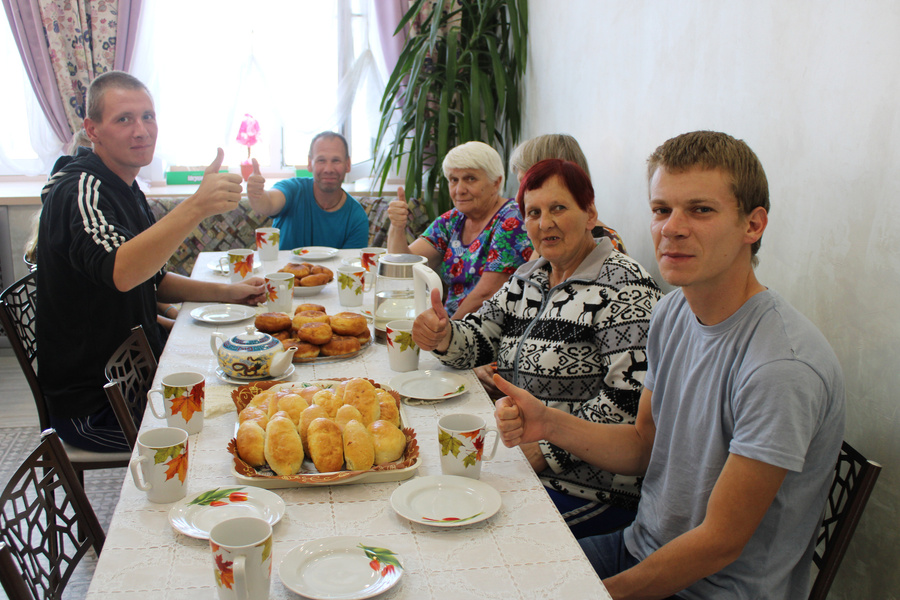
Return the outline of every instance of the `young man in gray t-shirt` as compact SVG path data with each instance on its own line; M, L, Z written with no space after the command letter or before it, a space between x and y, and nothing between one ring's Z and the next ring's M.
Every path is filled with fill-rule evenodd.
M582 540L582 546L613 598L748 598L787 599L807 596L811 552L844 429L844 386L839 363L823 335L787 302L758 281L753 270L769 210L767 181L757 157L744 142L717 132L693 132L666 141L649 158L651 229L660 273L668 283L681 288L665 297L654 310L648 339L648 371L635 425L607 425L586 422L553 410L498 377L497 385L510 396L497 402L496 419L507 446L545 439L608 471L645 477L636 522L623 532Z

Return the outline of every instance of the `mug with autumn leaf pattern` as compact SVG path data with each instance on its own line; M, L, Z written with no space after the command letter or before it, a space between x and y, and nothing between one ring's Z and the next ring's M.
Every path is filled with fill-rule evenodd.
M242 249L232 249L227 252L227 255L219 259L220 266L225 274L229 274L231 283L238 283L251 276L254 269L254 254L252 250Z
M440 448L442 472L446 475L464 476L476 479L480 478L482 462L494 458L498 444L499 436L496 427L487 425L483 419L476 415L459 413L444 416L438 422L438 436ZM485 438L489 432L494 432L494 441L489 452L485 453Z
M420 349L413 339L411 333L414 321L404 319L391 321L386 324L386 340L390 369L399 372L406 372L418 369Z
M132 477L137 488L146 492L148 500L155 503L172 503L186 496L188 464L188 433L181 428L163 427L145 431L138 436L137 445L137 457L132 459L129 466Z
M203 414L205 391L205 379L203 374L196 372L179 372L165 376L162 380L162 386L150 390L147 394L148 403L154 415L158 418L166 420L168 426L184 429L189 434L197 434L203 429ZM158 411L153 399L154 394L162 395L162 411Z
M209 537L217 592L220 600L252 600L269 598L269 594L272 564L272 526L266 521L256 517L236 517L221 521L212 527Z
M263 227L255 229L255 238L257 251L261 261L273 261L277 260L280 246L280 229L272 227Z

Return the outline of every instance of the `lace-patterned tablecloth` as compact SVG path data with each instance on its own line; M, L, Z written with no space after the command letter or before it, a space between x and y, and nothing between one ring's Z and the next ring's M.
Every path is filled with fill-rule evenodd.
M278 578L278 564L291 549L307 541L328 536L357 535L375 539L401 556L405 569L399 584L378 598L391 599L462 598L494 599L527 598L606 599L610 597L546 493L521 451L499 446L494 460L484 463L481 480L501 492L502 508L484 522L455 528L434 528L410 522L394 513L389 498L404 481L272 490L287 503L286 514L274 528L273 568L270 599L298 598ZM166 516L172 505L150 503L128 475L119 500L87 599L191 600L216 597L209 543L174 532ZM236 415L225 403L234 388L215 377L216 362L208 345L213 330L233 335L251 321L219 326L195 321L188 314L200 304L186 304L180 314L159 364L156 383L171 372L194 370L206 373L208 405L204 429L190 440L188 497L215 487L236 485L226 445L233 435ZM492 406L473 372L457 372L467 379L469 392L439 404L403 407L419 441L421 463L416 476L440 475L436 422L442 415L460 412L479 414L492 423ZM297 365L291 381L363 376L387 384L397 374L389 369L385 347L375 344L362 355L344 362ZM225 281L205 266L221 253L202 253L191 277ZM337 291L334 282L310 301L325 305L332 312L338 312ZM420 369L446 369L428 353L421 354ZM141 429L164 425L147 411ZM264 272L275 271L280 264L264 264ZM337 267L337 258L322 264ZM286 263L287 252L279 257Z

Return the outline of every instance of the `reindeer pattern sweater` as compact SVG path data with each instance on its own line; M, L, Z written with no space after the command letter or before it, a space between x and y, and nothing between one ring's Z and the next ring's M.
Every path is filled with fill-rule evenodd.
M446 354L436 354L443 363L456 368L470 368L496 361L499 375L525 389L546 404L589 421L605 423L634 423L647 364L645 349L651 311L662 292L647 271L633 259L613 249L611 242L604 237L568 280L550 288L550 264L543 258L522 265L507 283L476 312L459 321L452 321L452 339ZM539 444L549 467L539 475L545 485L561 492L633 510L638 506L640 478L614 475L599 469L542 440Z

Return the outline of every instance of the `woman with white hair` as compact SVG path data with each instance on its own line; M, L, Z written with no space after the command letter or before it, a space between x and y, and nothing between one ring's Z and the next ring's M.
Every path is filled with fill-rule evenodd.
M440 275L447 290L445 307L449 315L457 319L478 310L484 302L496 293L521 264L528 261L533 251L532 245L524 229L520 212L515 200L502 197L500 193L504 183L504 168L499 154L490 145L474 141L453 148L446 156L442 164L443 174L447 179L454 208L438 217L418 239L408 245L405 235L408 213L404 190L398 188L398 199L390 203L388 211L390 222L387 244L390 253L411 253L425 257L432 268Z

